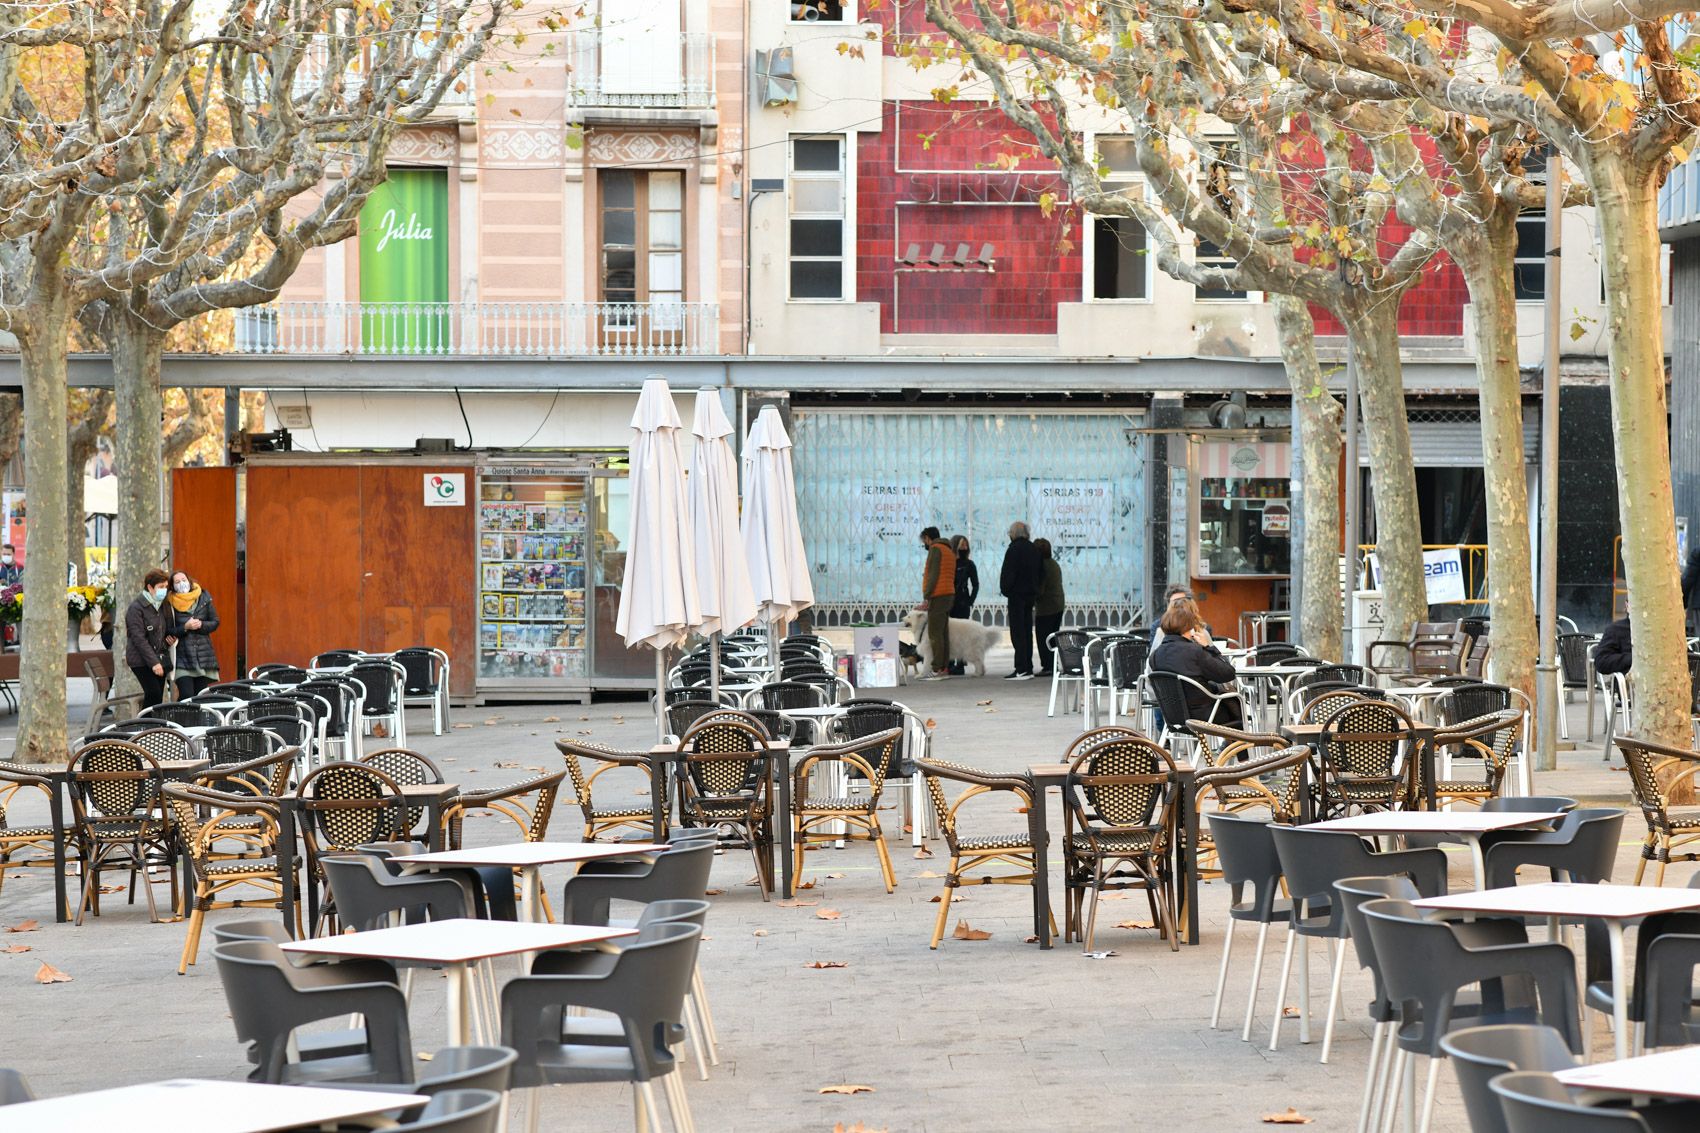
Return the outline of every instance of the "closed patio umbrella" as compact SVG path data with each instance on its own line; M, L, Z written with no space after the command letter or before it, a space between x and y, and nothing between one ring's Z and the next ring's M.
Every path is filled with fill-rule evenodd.
M772 624L788 622L815 601L798 518L790 441L775 406L764 406L749 431L744 449L745 505L742 517L742 534L749 565L751 580L761 619Z
M630 523L620 601L615 628L629 648L644 644L656 650L657 704L661 703L665 677L662 650L682 642L702 619L680 444L682 427L665 379L650 377L644 383L632 421L629 468Z
M757 611L745 551L739 534L737 468L729 439L734 433L716 390L698 390L692 429L694 441L688 486L689 507L702 618L699 632L712 637L712 690L718 695L719 664L718 635L739 629L754 619Z

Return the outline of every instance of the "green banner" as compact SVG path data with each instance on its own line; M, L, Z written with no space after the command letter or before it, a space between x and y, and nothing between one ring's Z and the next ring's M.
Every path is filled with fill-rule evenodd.
M391 170L386 181L373 191L362 209L359 222L360 260L361 340L363 353L429 354L448 353L450 327L448 269L447 178L446 170Z

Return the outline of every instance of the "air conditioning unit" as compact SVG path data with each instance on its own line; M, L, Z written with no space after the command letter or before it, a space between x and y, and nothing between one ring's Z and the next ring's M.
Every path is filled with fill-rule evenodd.
M771 107L792 104L798 102L798 86L795 74L793 50L789 47L781 47L770 50L758 51L756 55L756 94L763 104Z

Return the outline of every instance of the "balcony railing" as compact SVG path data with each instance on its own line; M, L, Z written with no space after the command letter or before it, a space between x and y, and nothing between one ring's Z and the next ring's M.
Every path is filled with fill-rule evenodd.
M621 29L589 29L573 34L568 51L568 105L580 108L630 108L711 109L714 98L713 38L710 34L649 35Z
M233 350L234 354L492 356L672 356L717 354L719 311L715 303L528 303L522 302L392 303L285 301L237 311Z
M325 42L321 39L311 43L294 76L292 93L297 98L311 95L319 89L329 62L329 51ZM478 66L474 64L465 68L455 81L445 89L437 106L445 108L461 108L475 106L474 74ZM365 82L369 60L358 57L346 66L343 78L343 98L352 101L357 98ZM437 59L434 69L438 75L445 73L457 54L452 49L445 49ZM421 91L426 90L433 77L422 67L410 81ZM416 53L422 61L428 56L431 45L420 43Z

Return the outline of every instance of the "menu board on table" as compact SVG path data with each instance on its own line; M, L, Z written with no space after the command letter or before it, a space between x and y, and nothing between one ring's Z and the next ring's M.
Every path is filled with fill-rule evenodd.
M489 680L584 679L588 673L587 650L584 484L583 477L530 470L508 477L486 474L481 483L479 506L479 678Z

